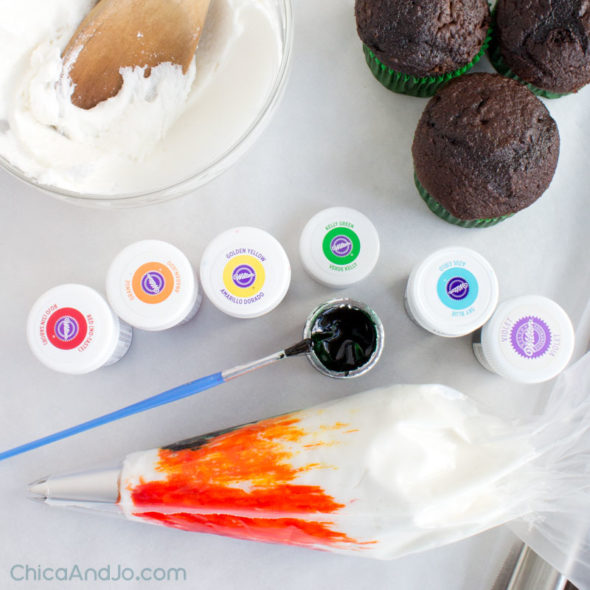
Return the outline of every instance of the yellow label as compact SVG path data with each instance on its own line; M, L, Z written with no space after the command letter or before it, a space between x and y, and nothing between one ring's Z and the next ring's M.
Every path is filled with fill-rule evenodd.
M228 292L237 297L244 298L249 298L259 293L263 288L265 281L265 270L263 264L255 257L248 255L241 255L233 258L226 264L223 273L223 283Z

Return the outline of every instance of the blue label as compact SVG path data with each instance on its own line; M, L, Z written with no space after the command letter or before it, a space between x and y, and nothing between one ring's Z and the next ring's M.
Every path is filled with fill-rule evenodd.
M455 267L447 270L438 278L437 291L440 301L447 307L454 310L463 310L469 308L476 301L478 294L478 283L475 277L471 272L463 268Z

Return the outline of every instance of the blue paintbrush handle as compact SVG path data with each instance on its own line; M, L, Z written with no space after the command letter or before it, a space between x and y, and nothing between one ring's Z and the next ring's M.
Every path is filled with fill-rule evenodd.
M35 440L0 453L0 461L74 435L108 423L193 395L221 384L225 382L223 374L219 372L176 387L120 409L77 425Z

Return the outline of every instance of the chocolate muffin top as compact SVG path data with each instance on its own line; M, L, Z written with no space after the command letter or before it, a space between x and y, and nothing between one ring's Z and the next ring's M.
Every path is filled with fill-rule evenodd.
M428 102L416 129L412 149L416 176L428 193L451 214L462 220L489 219L516 212L532 204L548 187L553 177L559 154L559 136L557 126L543 103L524 86L516 81L496 74L478 73L464 75L448 83Z
M586 0L499 0L496 7L496 42L506 64L523 80L543 89L558 93L573 92L590 82L590 2Z
M485 40L490 20L487 0L355 0L355 11L358 35L366 46L370 48L380 61L397 72L408 74L418 77L437 76L456 70L468 64L477 55Z

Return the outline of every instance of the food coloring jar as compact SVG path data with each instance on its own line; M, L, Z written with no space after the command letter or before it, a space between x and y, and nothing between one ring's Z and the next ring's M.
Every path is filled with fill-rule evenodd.
M486 259L478 253L470 249L462 247L447 247L434 252L412 270L408 279L405 296L406 311L412 320L427 331L443 337L459 337L472 333L484 324L491 316L497 304L499 291L497 277L493 269Z
M78 284L64 284L51 289L45 293L34 303L28 317L27 326L27 339L33 354L46 366L56 371L71 374L84 374L116 362L128 351L132 338L132 330L130 326L119 319L102 296L92 288Z
M166 242L157 240L144 240L129 245L116 256L109 269L106 282L107 297L114 310L121 318L134 327L145 330L154 331L164 330L189 321L198 312L202 297L195 271L187 257L176 247Z
M376 365L382 353L385 337L383 325L378 315L367 304L347 298L340 298L331 300L317 307L309 316L305 324L303 336L311 341L311 347L308 356L313 366L326 375L337 378L357 377L366 373Z
M276 308L284 298L290 285L291 271L289 260L281 244L271 235L265 231L251 227L237 227L221 233L208 245L203 254L200 266L200 277L203 289L208 298L218 309L231 316L238 318L253 318L261 316Z
M552 379L565 369L573 354L575 339L573 326L567 314L557 303L543 296L523 296L508 300L500 304L490 320L473 335L473 349L476 357L486 369L510 380L521 383L539 383Z
M380 244L377 230L367 217L355 209L343 207L334 207L319 212L308 221L301 235L299 246L302 263L307 272L317 281L329 287L342 288L362 280L372 272L379 258Z

